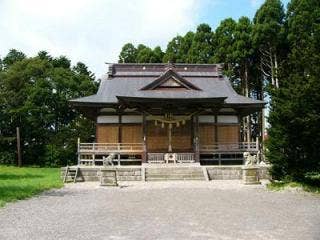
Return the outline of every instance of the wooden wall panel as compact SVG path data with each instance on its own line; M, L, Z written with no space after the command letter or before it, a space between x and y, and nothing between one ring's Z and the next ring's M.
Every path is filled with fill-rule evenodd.
M182 125L182 124L178 127L174 126L172 129L172 148L173 152L182 152L187 151L187 152L192 150L191 131L191 125L189 121L185 123L187 124Z
M218 142L223 143L235 143L239 142L239 125L219 125L218 128Z
M166 124L164 128L161 127L161 123L160 125L159 122L157 126L154 125L154 121L147 121L146 139L147 141L147 151L150 152L164 152L168 151L168 130Z
M211 124L199 124L199 135L200 145L211 145L215 143L215 125Z
M97 124L96 129L96 142L99 143L118 143L118 129L119 129L118 125L103 125Z
M141 143L143 142L142 129L142 125L140 124L133 124L135 125L129 124L131 125L122 124L121 129L121 142L124 143Z

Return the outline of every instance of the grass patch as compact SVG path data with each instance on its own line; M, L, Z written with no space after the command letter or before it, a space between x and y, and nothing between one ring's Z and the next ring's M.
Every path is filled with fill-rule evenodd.
M268 190L279 191L286 189L287 188L300 188L307 192L310 192L320 194L320 186L311 185L306 183L294 182L278 181L276 182L272 182L267 185Z
M0 207L4 206L8 202L24 199L40 193L41 192L53 188L59 188L63 186L63 184L60 178L60 168L47 168L25 167L22 168L6 166L0 166Z

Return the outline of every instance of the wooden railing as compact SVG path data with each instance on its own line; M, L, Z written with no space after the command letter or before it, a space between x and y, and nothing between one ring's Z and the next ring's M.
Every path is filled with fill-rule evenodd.
M141 143L79 143L78 150L79 154L88 153L96 154L111 153L129 153L127 154L134 153L141 153L143 150L143 144Z
M195 153L178 153L177 156L177 162L182 163L194 162L195 161L194 154Z
M148 162L151 163L167 163L169 162L167 158L166 160L166 155L170 155L170 154L174 156L172 160L175 163L191 163L195 161L194 154L195 153L148 153Z
M165 163L164 154L165 153L148 153L148 162L151 163Z
M200 145L200 152L247 152L245 151L251 152L255 152L259 150L259 147L258 142L240 142L236 143L217 143L209 145Z

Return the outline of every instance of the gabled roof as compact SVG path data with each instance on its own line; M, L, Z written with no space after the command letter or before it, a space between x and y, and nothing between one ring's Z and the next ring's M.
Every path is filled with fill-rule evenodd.
M119 97L133 100L135 98L137 101L143 99L145 102L147 99L160 101L160 99L173 101L175 99L192 101L196 102L197 99L213 99L215 98L224 99L223 106L226 107L249 109L253 112L264 107L265 102L240 95L233 89L228 78L222 75L221 70L221 66L217 64L176 64L168 68L168 64L110 64L108 74L102 78L97 94L87 97L69 100L75 106L82 107L86 106L90 108L94 106L98 107L110 105L119 105ZM165 85L176 84L184 90L175 91L165 88Z
M171 68L167 70L152 82L140 89L143 90L154 90L159 88L160 87L180 87L189 90L200 90L199 88L185 79Z

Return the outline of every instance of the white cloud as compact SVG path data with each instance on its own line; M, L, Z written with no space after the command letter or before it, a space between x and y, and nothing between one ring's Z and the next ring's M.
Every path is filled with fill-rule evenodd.
M121 48L125 42L142 43L153 47L157 45L165 47L167 42L173 37L194 28L197 23L198 18L197 14L207 1L200 2L195 0L118 0L56 0L52 1L38 0L9 0L0 2L0 14L1 18L0 27L1 36L0 41L0 55L5 55L10 48L16 48L30 55L34 55L41 50L46 50L55 56L65 55L72 59L73 63L77 61L84 61L98 77L105 72L106 67L104 62L116 62Z

